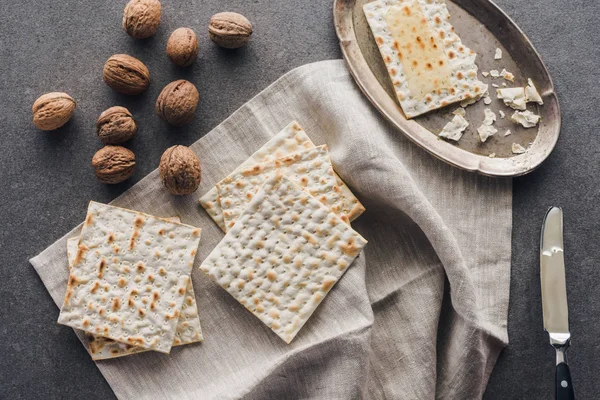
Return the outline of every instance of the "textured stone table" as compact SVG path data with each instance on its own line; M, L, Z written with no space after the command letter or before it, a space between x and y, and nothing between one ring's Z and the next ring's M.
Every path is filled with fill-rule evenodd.
M0 399L112 398L112 392L70 329L56 324L58 311L28 261L82 220L89 199L108 202L155 168L163 150L172 144L191 144L278 77L298 65L341 56L332 25L331 0L288 1L163 1L163 21L157 36L145 41L133 41L119 28L124 1L101 2L89 0L0 0L0 173L0 302ZM514 180L514 204L513 259L509 327L510 345L502 355L492 375L486 395L487 399L532 399L553 397L554 355L542 330L538 264L539 229L545 209L553 203L565 208L567 277L574 344L569 356L578 398L598 397L599 350L600 274L598 267L600 215L598 182L600 143L595 129L599 100L597 63L600 57L598 16L600 3L591 0L541 1L497 0L525 31L542 55L554 79L562 108L563 128L557 149L538 171ZM101 111L116 103L129 107L140 124L139 134L130 146L138 156L138 170L128 183L110 187L97 183L88 162L100 144L94 133L94 122ZM195 123L182 129L170 129L154 115L154 101L164 84L181 77L194 81L202 96ZM103 63L112 53L129 53L145 61L153 75L149 91L134 100L114 93L100 80ZM206 33L209 16L226 8L246 15L255 25L251 45L237 52L222 51L211 44ZM31 105L40 93L65 90L79 102L73 121L53 134L36 131L31 122ZM200 35L199 61L192 69L182 70L172 66L163 52L169 32L180 26L190 26Z

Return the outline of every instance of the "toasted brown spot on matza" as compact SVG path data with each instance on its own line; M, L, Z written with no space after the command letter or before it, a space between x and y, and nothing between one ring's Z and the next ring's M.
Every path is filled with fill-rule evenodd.
M125 341L130 344L134 346L139 346L144 344L144 338L142 337L130 337Z
M83 245L78 246L78 247L76 256L73 262L73 266L75 266L79 264L82 261L85 254L88 249L87 246Z
M101 279L103 278L104 271L107 265L106 260L103 258L102 258L99 263L98 268L98 278Z
M146 269L143 263L141 262L139 262L136 266L136 271L141 274L142 273L146 270Z

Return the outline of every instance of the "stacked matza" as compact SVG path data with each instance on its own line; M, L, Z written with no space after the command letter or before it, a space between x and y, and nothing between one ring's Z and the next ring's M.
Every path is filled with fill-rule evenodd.
M113 358L150 350L169 353L171 347L202 341L202 333L190 275L200 238L200 229L180 223L178 218L164 219L133 211L94 202L90 202L85 222L80 236L67 241L67 250L70 272L66 294L58 322L84 331L88 339L88 348L94 360Z
M341 277L366 244L366 240L350 227L350 222L363 213L364 208L348 188L334 172L326 146L315 147L297 122L293 122L254 154L241 166L200 199L201 204L215 221L227 234L201 265L201 269L286 342L290 343L330 290Z

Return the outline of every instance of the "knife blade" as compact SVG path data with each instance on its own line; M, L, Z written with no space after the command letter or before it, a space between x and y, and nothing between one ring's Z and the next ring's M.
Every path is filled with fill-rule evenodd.
M570 344L571 335L569 330L564 255L563 226L563 213L560 207L552 207L547 212L543 222L540 246L540 273L544 329L548 332L551 345L556 349L556 381L555 398L560 400L567 399L574 399L574 393L569 369L566 357L566 351Z

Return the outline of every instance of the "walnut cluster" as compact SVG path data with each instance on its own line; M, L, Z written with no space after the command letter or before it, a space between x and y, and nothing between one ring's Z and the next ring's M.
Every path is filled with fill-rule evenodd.
M136 158L132 150L119 146L136 136L138 125L131 112L123 106L113 106L102 112L96 123L96 134L105 146L94 154L92 162L96 177L103 183L111 184L120 183L132 176L135 170ZM159 170L162 181L169 192L179 195L192 193L197 189L201 178L200 162L192 150L184 146L173 146L165 151L161 158ZM173 126L180 126L193 121L200 97L196 86L191 82L181 79L172 82L165 86L156 100L155 108L158 116ZM104 64L102 75L104 82L115 91L125 95L139 95L150 86L150 73L143 61L126 54L113 54ZM136 39L149 38L156 33L161 22L162 7L160 0L130 0L123 10L122 27L127 34ZM239 48L249 41L253 28L249 20L241 14L230 12L222 12L212 16L208 28L209 38L220 47L231 49ZM54 130L66 124L72 116L76 107L74 99L66 93L53 92L42 95L34 102L32 109L34 125L42 130ZM166 54L176 66L187 67L195 63L199 52L197 35L191 28L181 27L171 33L166 46Z

